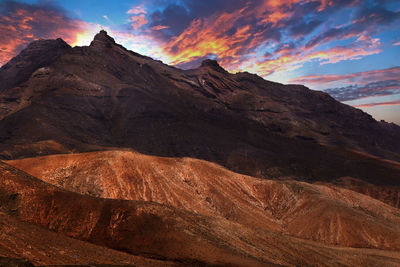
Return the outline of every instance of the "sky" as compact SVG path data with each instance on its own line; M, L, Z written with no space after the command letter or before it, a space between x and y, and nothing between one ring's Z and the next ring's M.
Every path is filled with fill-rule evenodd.
M400 0L170 0L0 0L0 65L4 64L34 40L62 38L72 46L89 45L95 34L103 28L119 43L129 49L184 69L195 68L206 58L216 59L222 67L231 72L246 71L257 74L268 80L284 83L303 84L314 90L323 90L342 102L361 109L369 113L376 119L400 124Z

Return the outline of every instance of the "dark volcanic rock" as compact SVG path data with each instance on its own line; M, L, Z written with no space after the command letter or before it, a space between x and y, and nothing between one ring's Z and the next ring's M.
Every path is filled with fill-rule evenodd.
M375 159L372 155L394 160L400 160L400 126L376 121L369 115L359 110L338 102L324 92L310 90L302 85L285 85L267 81L256 75L247 73L232 74L225 71L214 60L205 60L200 68L185 71L172 67L130 51L117 44L102 30L95 38L90 46L70 48L61 41L43 41L57 44L50 54L29 47L7 65L13 66L23 58L46 58L46 64L25 67L20 71L27 77L17 82L10 81L7 67L0 70L1 84L15 84L13 88L3 89L0 99L0 157L7 159L19 158L43 154L90 151L114 147L127 147L147 154L178 157L187 156L216 162L238 172L265 178L294 177L298 179L327 180L348 176L374 183L399 185L400 171L392 168L390 163Z

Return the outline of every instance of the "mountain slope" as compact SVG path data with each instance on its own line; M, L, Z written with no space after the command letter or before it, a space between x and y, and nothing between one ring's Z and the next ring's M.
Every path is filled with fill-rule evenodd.
M164 156L186 156L203 159L221 164L232 170L258 177L273 178L284 176L315 180L329 180L347 176L358 178L374 184L399 184L400 173L386 164L354 151L373 154L390 159L399 160L400 144L400 126L376 121L361 111L338 102L325 93L311 90L299 85L284 85L270 82L249 73L230 74L221 68L215 61L207 60L197 69L183 71L127 50L115 43L103 30L97 35L90 46L69 48L45 66L35 70L27 81L1 90L0 155L8 159L46 154L100 150L116 147L128 147L143 153ZM2 67L0 77L7 80Z
M400 263L400 253L391 251L355 248L334 247L292 237L264 229L250 228L219 217L212 217L195 214L169 206L162 205L152 202L113 200L100 199L69 192L45 183L9 165L0 163L0 190L2 198L0 202L0 210L13 218L41 226L74 238L141 256L166 259L185 265L200 264L215 264L243 266L274 266L278 265L293 266L317 265L321 266L344 265L352 266L356 265L371 266L377 265L394 266Z
M1 261L1 256L12 258L22 258L27 260L36 265L60 265L89 264L121 264L133 266L175 266L174 263L166 261L159 261L136 256L98 246L67 237L61 234L55 233L38 226L21 221L10 215L0 212L0 225L1 229L0 248L0 266L11 266Z
M68 190L97 197L131 200L152 201L204 215L223 218L244 225L313 240L329 244L354 247L370 247L400 250L400 211L379 201L352 191L330 186L309 184L304 182L263 180L230 172L215 164L188 158L181 159L153 157L127 151L110 151L68 155L57 155L10 161L8 163L37 177L44 181Z

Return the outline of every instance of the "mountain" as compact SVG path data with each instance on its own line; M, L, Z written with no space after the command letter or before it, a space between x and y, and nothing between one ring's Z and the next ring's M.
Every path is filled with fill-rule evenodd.
M393 160L399 160L400 144L400 126L376 121L369 115L359 110L337 102L326 93L310 90L300 85L284 85L266 81L258 76L247 73L232 74L225 71L215 61L205 60L198 69L181 70L129 51L114 42L103 30L97 34L89 47L69 47L61 40L35 42L1 69L0 76L3 81L24 81L12 86L5 82L0 90L2 107L0 124L1 156L6 159L56 153L82 152L117 147L128 147L146 154L178 157L187 156L215 162L242 173L260 177L293 176L305 179L331 179L346 176L361 178L374 182L384 178L386 183L395 180L399 173L386 172L381 163L375 163L366 170L363 165L370 164L369 157L353 151L371 154Z
M196 69L182 70L128 50L115 42L105 31L100 31L89 46L72 48L61 39L35 41L0 69L0 211L0 223L10 231L0 237L0 256L11 258L24 258L35 264L72 264L85 262L115 264L152 265L294 266L298 265L395 266L400 264L400 142L400 126L376 120L360 110L340 103L324 92L311 90L301 85L285 85L268 81L247 72L233 74L226 71L215 60L206 60ZM82 250L87 251L78 261L70 256ZM106 258L95 253L97 248L110 257ZM44 255L45 245L53 248Z

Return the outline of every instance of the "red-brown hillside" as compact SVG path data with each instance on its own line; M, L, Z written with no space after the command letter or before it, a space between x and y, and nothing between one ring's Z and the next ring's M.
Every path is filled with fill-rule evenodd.
M151 201L217 218L225 218L230 221L238 223L247 227L258 228L334 245L400 250L400 211L395 208L363 194L333 186L319 185L295 181L276 181L259 179L234 173L212 163L188 158L164 158L144 155L128 151L109 151L78 154L46 156L12 161L8 163L52 184L68 190L97 197L131 200Z
M213 217L196 214L179 209L151 202L103 199L72 193L45 183L9 165L0 163L0 190L2 198L0 204L1 212L8 214L4 222L7 228L23 225L22 221L32 223L62 234L75 238L142 256L168 259L184 265L203 263L244 266L265 266L278 264L287 266L316 264L320 266L345 265L361 265L365 266L380 265L394 266L400 263L400 254L394 251L337 247L327 246L320 243L300 239L264 229L249 228L242 224L236 223L217 216ZM53 262L43 257L31 255L33 262ZM27 248L38 241L26 238ZM12 243L8 250L16 250L17 243ZM115 257L113 261L127 259ZM33 238L37 238L36 232L32 232ZM63 242L64 237L60 237L59 242Z

